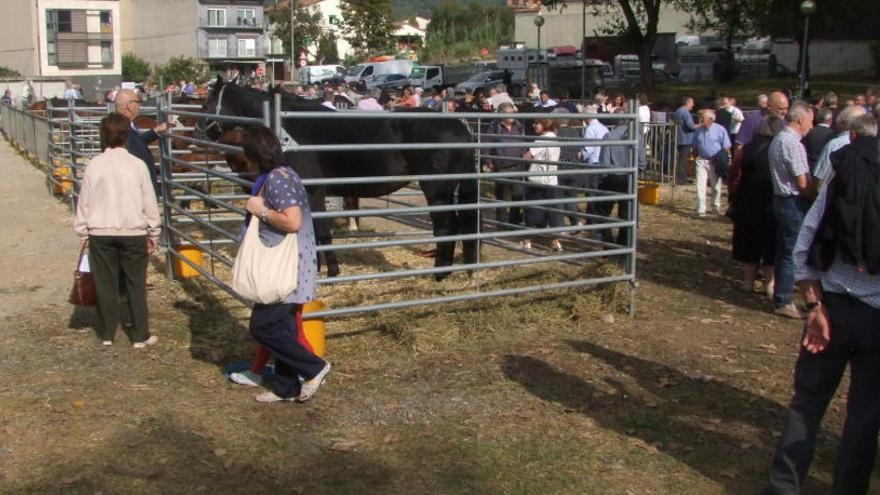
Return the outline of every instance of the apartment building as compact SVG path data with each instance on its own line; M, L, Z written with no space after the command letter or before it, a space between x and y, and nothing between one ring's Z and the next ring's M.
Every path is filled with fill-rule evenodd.
M183 56L202 59L214 70L221 71L237 70L247 73L262 70L265 66L267 52L266 23L264 16L263 0L121 0L124 33L122 39L123 51L137 54L151 64L162 64L172 57Z
M97 88L107 88L119 83L121 74L120 25L119 0L1 0L0 8L0 64L15 70L27 78L53 76L68 79L83 86L85 95L92 95Z

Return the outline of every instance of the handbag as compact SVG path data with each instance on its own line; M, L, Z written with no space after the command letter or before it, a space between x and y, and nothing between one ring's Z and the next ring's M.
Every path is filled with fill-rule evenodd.
M74 272L74 283L69 298L69 302L76 306L82 306L91 307L96 305L97 299L94 277L89 268L87 263L83 264L85 253L85 246L83 246L80 253L77 264L77 268Z
M236 256L232 272L232 289L244 299L261 304L274 304L280 302L297 288L298 275L298 241L296 233L288 233L278 245L271 247L266 246L259 237L259 218L252 214L250 221Z

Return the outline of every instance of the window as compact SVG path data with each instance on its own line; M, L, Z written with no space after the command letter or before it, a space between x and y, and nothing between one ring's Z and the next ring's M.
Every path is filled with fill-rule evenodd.
M100 25L102 33L112 33L112 15L111 11L100 11Z
M208 39L208 54L209 58L227 57L227 46L226 39Z
M57 58L56 43L54 42L48 42L47 45L47 51L48 65L53 66L57 66L58 64Z
M225 9L207 9L208 19L208 27L226 27L226 13Z
M72 27L71 10L59 10L55 11L56 15L57 27L57 32L72 32Z
M256 13L255 9L237 9L237 26L256 26Z
M335 26L339 25L339 18L335 15L329 15L328 19L328 23Z
M238 39L238 57L256 57L256 39Z
M101 41L101 61L102 65L107 66L113 66L113 54L112 41Z

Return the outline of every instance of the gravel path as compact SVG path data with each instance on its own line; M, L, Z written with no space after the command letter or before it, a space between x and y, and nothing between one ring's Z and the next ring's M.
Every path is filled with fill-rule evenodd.
M0 183L0 250L0 310L0 320L13 321L15 316L48 305L67 304L66 300L72 283L72 274L78 253L78 243L71 227L72 218L68 205L50 197L47 192L45 175L17 153L5 140L0 140L0 167L4 178Z

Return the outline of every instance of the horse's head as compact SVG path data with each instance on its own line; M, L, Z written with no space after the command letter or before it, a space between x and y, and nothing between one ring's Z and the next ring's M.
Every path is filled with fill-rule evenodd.
M216 141L224 132L222 123L218 120L211 118L211 115L229 115L233 113L229 108L229 102L224 100L227 84L219 74L218 74L209 91L203 107L203 111L207 116L198 122L195 127L198 134L211 140Z

